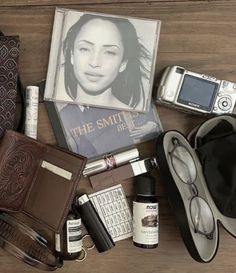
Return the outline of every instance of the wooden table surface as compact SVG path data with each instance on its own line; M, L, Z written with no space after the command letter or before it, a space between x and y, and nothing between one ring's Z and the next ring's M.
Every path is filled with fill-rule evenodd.
M19 34L21 41L20 64L20 73L24 85L31 85L45 78L47 69L49 51L54 11L56 6L81 10L158 19L162 21L161 31L157 62L157 71L156 75L157 81L163 68L168 65L177 64L197 72L209 74L221 79L236 81L236 1L224 0L199 1L175 0L170 1L138 0L51 0L0 0L0 29L6 34ZM172 212L169 206L164 187L165 180L160 181L159 172L155 170L154 174L157 179L158 193L160 205L160 240L159 247L153 250L146 250L133 246L131 239L121 241L111 250L99 255L96 250L90 252L87 259L83 263L65 262L64 267L57 272L66 273L113 273L124 272L129 273L198 272L231 273L236 272L236 241L220 227L220 239L218 252L214 260L208 264L201 264L193 260L188 253L180 235L179 230ZM177 129L185 134L205 119L205 118L182 113L162 107L157 106L164 130ZM40 271L23 263L4 251L0 249L0 273L15 273L38 272ZM43 102L40 102L38 139L46 143L57 144ZM142 156L152 155L155 148L155 140L138 146ZM122 181L127 197L132 200L133 191L132 180ZM79 188L91 192L88 180L83 178Z

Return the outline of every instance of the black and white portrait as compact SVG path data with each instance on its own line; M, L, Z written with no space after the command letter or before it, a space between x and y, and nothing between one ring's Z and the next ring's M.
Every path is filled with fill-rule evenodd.
M159 37L160 25L160 21L122 17L100 14L78 12L73 10L57 9L55 18L52 43L47 81L52 82L46 85L45 99L61 102L66 102L93 106L101 108L108 108L144 112L149 111L153 81L156 57L157 45ZM61 28L56 25L56 21L60 22L61 19ZM57 37L61 37L59 41Z

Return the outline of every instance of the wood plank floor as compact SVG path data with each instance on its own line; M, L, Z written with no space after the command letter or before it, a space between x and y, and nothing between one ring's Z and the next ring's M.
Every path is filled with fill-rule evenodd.
M55 7L62 7L75 9L83 11L93 11L113 14L160 19L162 23L157 62L156 81L158 81L164 67L173 64L177 64L197 72L212 75L218 78L236 82L236 0L191 1L185 0L180 1L176 0L171 1L161 0L157 1L151 0L142 1L138 0L127 1L123 0L67 0L42 0L0 0L0 29L7 35L19 34L21 40L20 63L20 73L24 85L31 85L46 78L52 27ZM201 264L194 261L189 255L180 235L178 228L168 202L164 187L165 181L160 179L159 171L155 171L157 182L160 205L160 239L159 248L152 250L144 250L133 246L131 239L126 240L116 243L116 247L109 251L99 255L94 249L89 254L87 260L81 263L72 262L65 262L64 267L57 272L66 273L154 273L185 273L189 272L196 273L202 272L211 273L236 273L236 240L227 233L220 226L220 239L218 252L214 260L208 264ZM185 134L202 122L205 118L182 113L159 106L156 106L165 130L174 129L178 130ZM0 273L16 273L39 272L39 270L24 264L4 251L0 249ZM43 100L40 104L39 119L39 140L46 143L57 144L44 106ZM138 146L143 156L152 155L155 148L155 140ZM133 194L132 179L122 182L127 196L132 201ZM81 182L80 189L92 192L88 180L84 178Z

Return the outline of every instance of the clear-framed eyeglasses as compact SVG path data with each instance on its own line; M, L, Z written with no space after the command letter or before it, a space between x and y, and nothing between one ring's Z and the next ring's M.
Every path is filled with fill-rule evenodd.
M174 170L180 181L188 186L191 194L190 198L189 207L189 211L194 228L194 232L204 235L209 239L213 239L213 235L215 230L215 223L213 214L211 209L209 205L206 200L199 196L197 187L195 183L197 176L197 168L193 158L191 154L187 148L182 144L180 142L177 138L173 138L172 142L174 146L172 150L169 153L170 158L172 166Z

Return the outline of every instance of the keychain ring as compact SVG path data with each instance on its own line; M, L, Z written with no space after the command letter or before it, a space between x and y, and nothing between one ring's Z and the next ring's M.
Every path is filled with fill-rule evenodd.
M95 246L95 245L92 241L92 244L90 246L86 247L82 246L82 248L81 253L78 259L74 260L77 262L81 262L84 261L87 257L88 254L87 251L92 250ZM82 239L82 245L83 245L84 238L85 239L89 237L91 238L92 237L88 234L85 234L84 236L83 234L81 241Z
M83 246L82 249L80 256L78 256L80 257L75 260L77 262L81 262L85 260L87 256L87 252ZM82 258L81 256L82 253Z
M85 249L90 250L94 248L95 246L95 245L92 240L91 238L91 246L90 244L87 248L86 246ZM85 239L90 237L90 238L92 237L88 234L84 234L82 237L82 246Z

